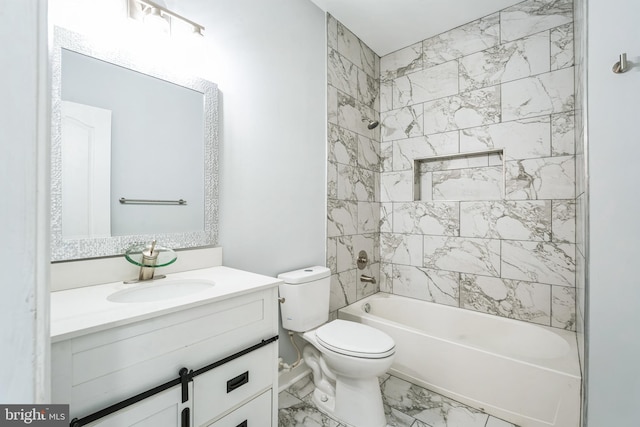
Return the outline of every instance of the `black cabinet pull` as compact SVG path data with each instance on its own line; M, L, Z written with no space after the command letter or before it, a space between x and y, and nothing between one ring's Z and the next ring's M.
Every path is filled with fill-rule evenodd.
M232 391L249 382L249 370L238 376L227 381L227 393L230 393Z
M181 427L190 427L190 409L188 408L184 408L181 414Z
M248 425L247 420L244 420L244 421L237 425L236 427L247 427Z
M188 386L188 382L193 381L193 378L265 346L273 343L278 340L279 336L275 335L252 346L217 361L195 371L182 368L179 373L179 377L114 404L103 409L81 418L75 417L70 422L70 427L81 427L137 403L141 401L178 385L182 385L182 397L183 403L189 400ZM227 382L227 393L248 382L248 371L243 374ZM185 427L189 427L190 415L189 410L180 414L187 423ZM246 424L240 424L240 427L246 427Z
M188 385L189 381L191 380L189 377L189 371L188 369L183 367L179 372L181 387L182 404L189 400Z

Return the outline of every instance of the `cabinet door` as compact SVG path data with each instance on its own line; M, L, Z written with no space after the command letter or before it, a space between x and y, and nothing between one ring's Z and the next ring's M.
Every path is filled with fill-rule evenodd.
M238 406L271 388L277 379L276 373L277 345L272 343L238 358L210 371L196 377L193 382L194 390L193 396L194 426L206 425L229 410Z
M272 416L272 391L268 390L239 408L210 425L207 427L270 427Z
M176 386L133 405L96 421L87 425L95 427L190 427L190 423L182 424L182 411L187 408L191 413L190 402L181 403L181 386Z
M52 347L52 398L55 403L70 404L71 417L81 417L99 410L176 378L181 367L198 369L224 357L239 351L277 333L277 314L276 287L209 304L204 305L55 343ZM273 363L277 367L277 354Z

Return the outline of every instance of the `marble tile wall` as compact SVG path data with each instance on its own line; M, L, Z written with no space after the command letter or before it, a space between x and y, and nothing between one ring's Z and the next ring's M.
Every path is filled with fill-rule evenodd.
M348 29L330 15L327 15L328 58L327 62L328 84L328 136L327 265L332 271L330 308L332 317L336 316L336 310L378 291L380 279L380 240L380 127L373 130L367 128L368 120L379 120L379 92L380 58ZM371 263L363 270L357 269L356 260L360 250L366 250ZM377 283L373 285L359 280L361 273L375 277Z
M576 215L582 214L581 183L576 181L576 173L581 174L581 148L575 144L574 48L573 7L572 0L529 0L392 53L380 58L379 108L381 121L380 138L380 172L366 168L367 173L354 173L352 168L363 168L354 151L360 137L369 137L355 129L344 145L335 144L340 156L335 169L349 190L339 191L329 215L345 217L344 223L329 224L339 247L366 238L358 204L379 203L379 239L372 226L370 246L379 245L380 290L440 303L569 330L577 329L576 292L581 286L575 275L584 257L581 240L576 238ZM462 155L443 164L424 162L419 169L420 200L414 200L413 159L499 149L503 156L496 162L486 158L480 165ZM339 106L346 96L358 104L357 83L339 82L332 86ZM334 307L359 296L354 289L348 294L338 287ZM374 185L379 185L379 197L356 187L358 183L372 182L368 172L372 172ZM351 281L351 262L336 270L337 280ZM336 59L345 81L359 74ZM497 180L504 188L492 185Z
M504 170L503 155L502 151L453 157L426 159L416 161L414 168L415 177L414 182L415 188L414 199L422 201L433 200L440 200L444 201L451 200L461 201L478 200L498 200L504 198Z
M587 170L586 155L587 151L586 122L586 101L585 97L586 87L586 0L574 0L574 23L575 77L576 98L575 113L575 143L576 165L576 253L576 324L579 354L584 377L585 346L584 342L585 332L585 303L588 274L586 270L586 257L587 237L586 233L587 211ZM587 406L583 405L583 412Z

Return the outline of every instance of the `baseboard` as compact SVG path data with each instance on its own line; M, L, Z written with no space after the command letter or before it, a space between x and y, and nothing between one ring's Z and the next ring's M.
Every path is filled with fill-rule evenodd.
M282 392L301 379L308 375L311 371L309 367L308 368L303 359L300 364L296 367L290 371L280 371L278 379L279 389L278 387L278 392Z

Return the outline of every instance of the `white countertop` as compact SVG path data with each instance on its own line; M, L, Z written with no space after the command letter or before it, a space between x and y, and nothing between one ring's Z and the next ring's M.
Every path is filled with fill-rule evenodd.
M50 330L52 343L158 316L245 294L250 292L274 287L281 283L279 279L220 266L171 274L155 283L161 284L163 280L202 279L216 283L211 288L186 296L159 301L130 303L112 302L106 298L115 292L139 286L147 286L153 284L126 284L117 282L55 292L51 292L51 315Z

